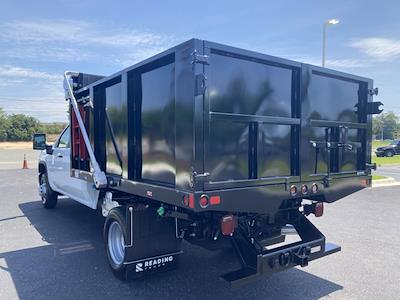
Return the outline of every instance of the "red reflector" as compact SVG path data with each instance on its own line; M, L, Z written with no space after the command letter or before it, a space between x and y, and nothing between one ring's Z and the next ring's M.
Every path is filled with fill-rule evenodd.
M209 200L207 196L206 195L202 195L200 198L199 203L200 207L205 208L208 206L209 202Z
M315 202L315 206L314 215L317 217L321 217L323 215L324 209L323 202L317 202L316 204Z
M185 206L189 206L189 195L184 195L182 201L183 205Z
M221 201L220 196L211 196L210 199L210 204L213 205L219 205Z
M234 233L235 225L235 217L232 215L226 215L221 218L221 231L223 235L228 236L226 235L231 235Z
M190 208L194 208L194 195L193 194L189 194L189 206Z

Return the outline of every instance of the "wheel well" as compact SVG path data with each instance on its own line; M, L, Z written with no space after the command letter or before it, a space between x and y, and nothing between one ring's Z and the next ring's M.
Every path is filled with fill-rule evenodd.
M38 167L39 175L39 180L40 182L41 175L45 173L46 173L46 166L44 164L40 163Z

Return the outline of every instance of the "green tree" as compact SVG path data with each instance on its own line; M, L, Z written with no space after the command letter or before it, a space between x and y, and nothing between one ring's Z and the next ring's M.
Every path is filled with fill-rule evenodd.
M399 117L393 112L388 112L379 115L373 118L373 134L377 135L377 137L385 139L394 139L397 131L399 127Z
M7 130L7 140L12 141L27 141L32 139L33 134L37 132L40 127L40 122L36 118L22 114L14 114L9 116L8 115Z
M3 108L0 107L0 141L5 141L7 138L7 133L8 121L7 116L4 111Z

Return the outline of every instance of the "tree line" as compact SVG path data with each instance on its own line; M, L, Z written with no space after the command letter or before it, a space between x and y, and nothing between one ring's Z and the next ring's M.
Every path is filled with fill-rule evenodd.
M389 112L378 115L373 118L373 133L376 137L376 139L389 140L400 139L400 120L398 116L393 112L389 111Z
M0 141L31 141L34 133L59 134L66 125L65 123L42 123L37 119L31 116L23 114L15 114L7 115L0 106Z

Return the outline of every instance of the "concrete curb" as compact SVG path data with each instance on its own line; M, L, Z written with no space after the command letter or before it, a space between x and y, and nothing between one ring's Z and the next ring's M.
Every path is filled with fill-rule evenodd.
M378 180L374 180L373 179L371 188L379 187L396 186L400 186L400 182L395 180L394 178L390 177L387 178Z

